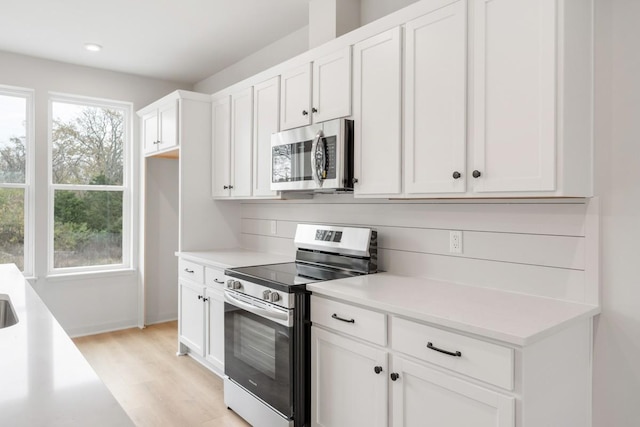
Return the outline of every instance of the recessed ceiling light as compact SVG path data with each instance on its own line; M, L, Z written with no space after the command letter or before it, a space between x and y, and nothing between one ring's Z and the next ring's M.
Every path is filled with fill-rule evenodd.
M92 43L85 43L84 45L84 49L91 52L99 52L102 48L102 46L98 44Z

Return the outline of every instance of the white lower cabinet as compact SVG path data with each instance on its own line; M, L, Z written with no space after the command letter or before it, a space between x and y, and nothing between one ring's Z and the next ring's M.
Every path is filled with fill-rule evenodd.
M524 346L498 342L489 338L457 332L418 320L406 318L365 306L356 306L346 301L339 301L313 294L311 299L312 342L311 357L312 426L321 427L359 426L392 427L540 427L545 426L590 427L591 340L592 330L588 320L559 330L544 338Z
M207 279L206 299L206 322L207 324L205 338L205 359L221 372L224 372L224 293L222 286L223 279L218 279L218 277L225 277L222 271L207 267L205 275ZM210 281L214 282L210 287Z
M188 347L197 354L202 354L204 347L204 324L205 312L202 300L204 296L205 286L182 279L179 282L179 341Z
M222 270L181 259L179 263L180 267L179 292L179 317L178 321L179 337L179 347L178 354L186 354L188 347L188 352L219 374L224 373L224 297L223 288L225 277Z
M392 400L392 426L397 427L425 426L476 427L515 427L515 399L430 368L424 364L413 362L401 357L394 355L392 361L392 380L391 384Z
M312 426L333 427L351 427L355 426L382 427L387 426L387 391L388 373L387 352L378 348L349 339L316 327L312 327Z

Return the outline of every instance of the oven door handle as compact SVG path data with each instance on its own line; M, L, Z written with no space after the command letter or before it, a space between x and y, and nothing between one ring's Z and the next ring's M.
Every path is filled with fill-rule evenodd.
M238 299L234 297L226 291L224 295L226 301L231 304L238 307L257 315L273 320L279 323L283 321L286 322L289 320L289 315L287 312L283 312L275 310L264 309L245 302Z

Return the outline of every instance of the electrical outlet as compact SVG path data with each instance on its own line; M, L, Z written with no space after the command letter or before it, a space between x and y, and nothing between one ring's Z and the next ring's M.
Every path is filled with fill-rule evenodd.
M276 235L277 233L277 221L273 220L270 223L270 231L272 235Z
M458 230L453 230L451 231L450 232L450 247L449 249L450 253L457 253L459 254L463 252L462 239L462 231Z

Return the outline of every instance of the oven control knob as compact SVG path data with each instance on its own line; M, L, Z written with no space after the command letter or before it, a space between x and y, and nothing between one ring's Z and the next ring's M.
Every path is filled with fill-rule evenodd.
M269 301L271 293L271 290L264 290L262 294L263 299Z
M280 295L276 292L272 292L269 297L269 298L271 302L275 302L280 300Z
M237 290L242 288L242 285L240 281L233 281L233 288L231 288Z
M233 289L233 284L234 280L232 279L228 279L226 282L226 287L229 289Z

